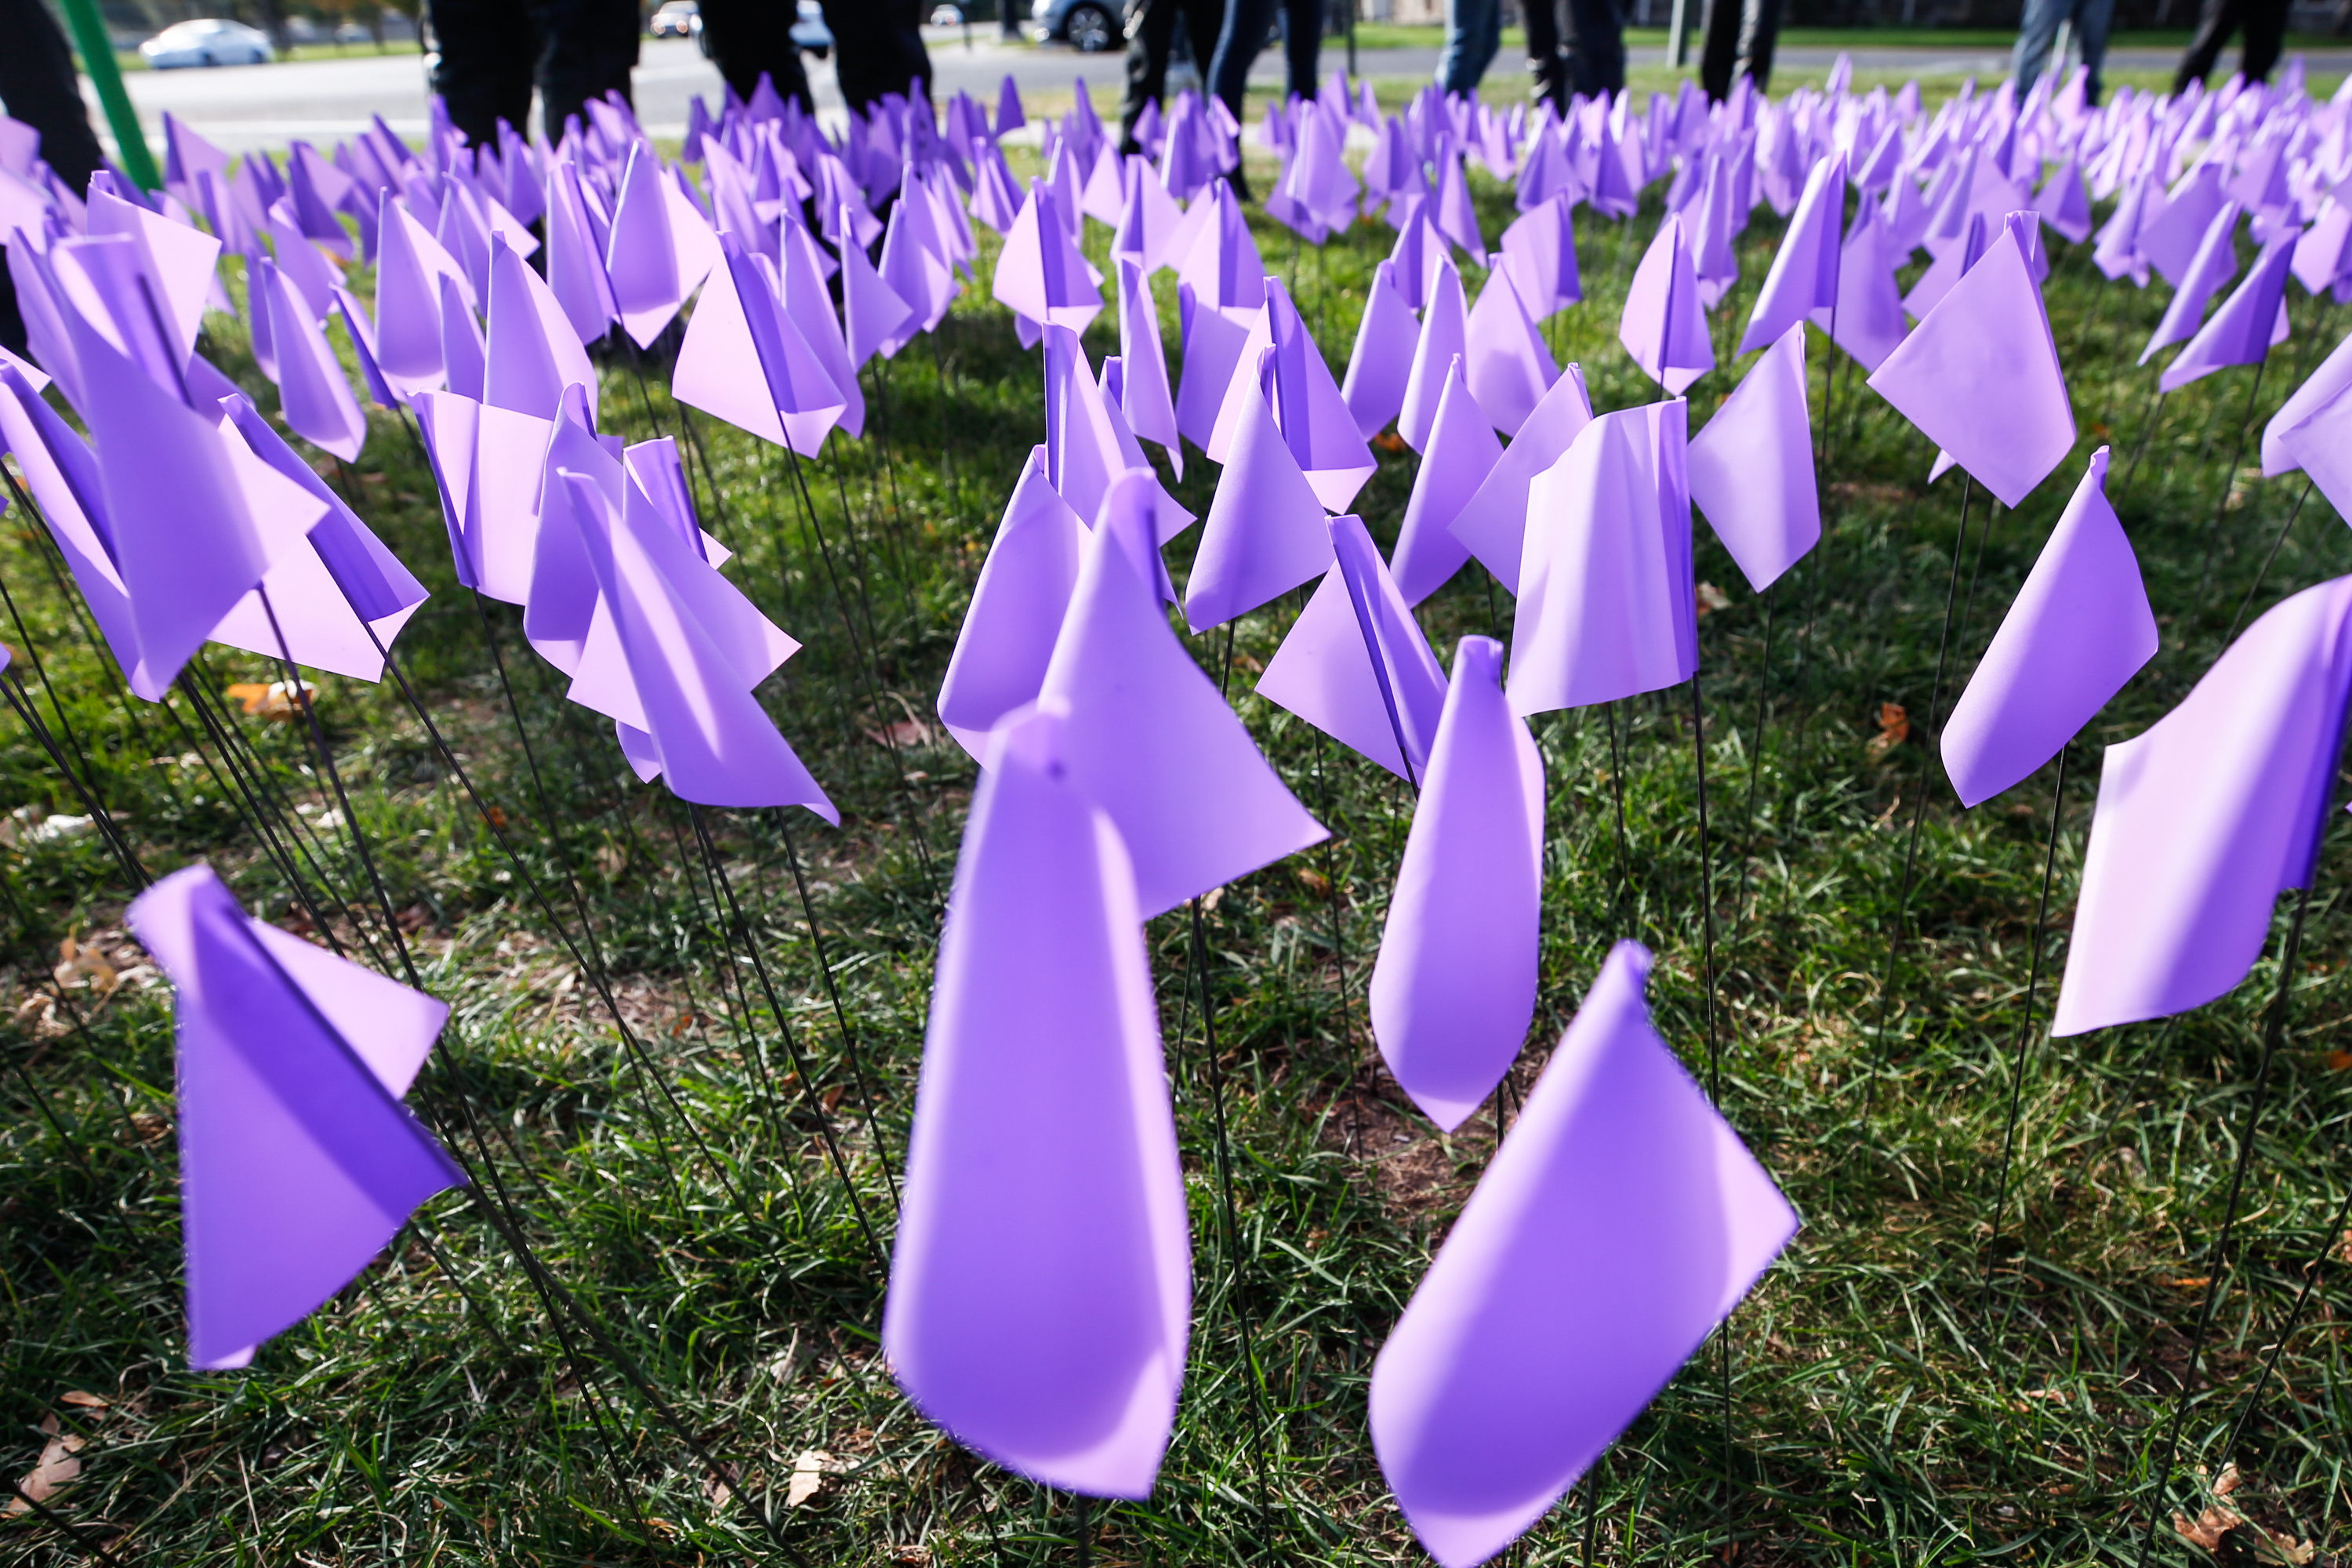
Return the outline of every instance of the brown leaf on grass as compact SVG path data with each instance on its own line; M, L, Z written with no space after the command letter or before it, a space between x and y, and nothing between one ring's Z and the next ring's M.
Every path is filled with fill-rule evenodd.
M35 1468L15 1484L23 1496L10 1497L4 1512L10 1515L30 1511L27 1496L35 1502L45 1502L79 1477L82 1464L76 1456L85 1444L79 1436L61 1435L58 1419L53 1414L44 1416L39 1428L49 1438Z
M1371 444L1380 451L1391 455L1402 455L1411 449L1401 435L1392 430L1382 432L1374 437Z
M1301 867L1295 873L1297 881L1309 892L1318 898L1328 898L1332 885L1329 879L1322 873L1310 868Z
M68 989L89 988L109 995L118 987L120 977L112 963L97 949L79 944L74 937L68 935L59 943L59 961L53 970L53 975L58 986Z
M1881 702L1877 717L1879 732L1868 741L1865 750L1871 760L1875 762L1884 760L1887 753L1908 740L1910 730L1906 710L1903 705L1891 702Z
M1719 587L1710 583L1701 582L1696 584L1696 615L1703 616L1712 612L1728 608L1731 603L1729 596Z
M2339 1240L2336 1254L2339 1259L2347 1263L2352 1263L2352 1229L2347 1229Z
M313 705L318 700L318 688L306 680L298 689L284 681L268 683L233 683L225 688L226 695L240 703L246 715L291 721L300 715L302 698L307 697Z
M80 1390L68 1390L60 1396L61 1403L84 1408L107 1409L111 1402L104 1396Z
M866 737L887 749L902 749L932 744L937 736L931 726L911 717L865 731Z
M2210 1504L2194 1521L2177 1512L2171 1521L2177 1535L2226 1564L2261 1564L2279 1568L2303 1568L2314 1561L2315 1551L2314 1544L2253 1522L2221 1503Z
M838 1468L838 1460L824 1450L806 1450L797 1456L787 1488L785 1504L789 1509L801 1507L818 1493L824 1486L828 1473Z
M820 1097L820 1101L825 1110L829 1112L836 1110L845 1094L845 1086L835 1085L824 1090Z
M2337 1049L2329 1052L2326 1059L2326 1064L2331 1070L2339 1071L2352 1070L2352 1051Z

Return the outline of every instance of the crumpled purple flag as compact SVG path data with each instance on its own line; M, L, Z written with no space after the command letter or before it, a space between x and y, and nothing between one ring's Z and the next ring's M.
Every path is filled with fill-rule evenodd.
M2164 347L2185 341L2196 334L2210 300L2237 274L2235 229L2242 213L2237 203L2228 202L2217 212L2189 265L2184 269L2175 292L2137 363L2145 364Z
M1740 356L1783 339L1790 326L1803 321L1814 310L1833 307L1839 302L1843 250L1839 233L1846 185L1846 162L1842 154L1817 159L1807 177L1803 192L1767 274L1737 352Z
M1375 470L1375 459L1309 331L1279 279L1269 278L1263 282L1265 303L1244 341L1236 363L1240 368L1267 363L1272 374L1265 395L1276 426L1307 480L1328 511L1344 511ZM1228 384L1225 401L1205 449L1213 462L1230 462L1233 441L1251 394L1250 382L1238 372Z
M1409 604L1417 605L1446 583L1471 557L1470 548L1452 531L1452 525L1505 454L1482 405L1471 394L1458 360L1450 366L1425 453L1419 466L1390 564L1399 589Z
M389 1243L421 1203L467 1179L401 1101L448 1013L445 1005L248 916L208 866L195 865L159 880L131 905L126 922L174 984L178 1067L178 1121L191 1363L200 1370L247 1366L259 1345L331 1300Z
M1465 322L1465 346L1468 385L1501 436L1514 437L1560 375L1559 369L1536 327L1533 310L1522 298L1501 253L1490 258L1488 277Z
M435 473L459 582L489 597L515 605L527 604L539 519L543 459L556 420L488 405L449 392L426 392L414 398L420 433Z
M1696 673L1698 657L1689 496L1685 463L1686 404L1678 399L1602 415L1587 425L1565 455L1530 486L1508 689L1513 711L1520 715L1594 704L1680 684Z
M2262 363L2272 347L2287 340L2290 320L2285 305L2285 287L2300 229L2289 223L2274 230L2244 279L2159 376L2160 389L2171 391L2225 367Z
M1159 571L1153 512L1158 486L1139 471L1115 479L1087 542L1085 560L1039 696L1040 708L1063 714L1069 774L1116 822L1134 860L1141 913L1149 919L1237 877L1319 842L1328 835L1283 784L1216 688L1170 628L1153 584Z
M1033 176L1027 195L1007 235L992 279L992 296L1013 310L1022 326L1024 347L1045 324L1059 325L1082 332L1104 306L1098 278L1071 237L1066 219L1047 184Z
M1619 328L1620 340L1636 364L1673 397L1716 366L1716 359L1680 216L1668 213L1630 282Z
M1370 1423L1381 1468L1414 1531L1443 1568L1470 1568L1491 1558L1538 1521L1667 1383L1770 1265L1799 1227L1794 1210L1657 1035L1643 997L1653 958L1638 942L1618 942L1377 1360L1370 1385ZM1605 1267L1606 1288L1595 1288L1595 1264Z
M2064 459L2075 442L2076 427L2048 317L2014 228L2005 226L1979 260L1868 379L1868 384L2011 509Z
M721 238L725 264L714 269L688 326L672 375L675 397L776 445L787 445L803 457L814 457L847 405L845 396L782 305L775 274L764 256L745 254L730 235Z
M1416 1105L1447 1132L1455 1130L1493 1091L1524 1045L1538 990L1545 792L1543 760L1524 721L1511 713L1501 686L1503 646L1486 637L1468 636L1460 640L1368 993L1372 1031L1384 1060Z
M1948 721L1938 742L1948 773L1964 806L1972 807L2014 785L2041 768L2083 729L2158 650L2158 631L2130 543L2103 490L2110 454L2104 445L2094 452L2088 469Z
M1803 321L1799 320L1752 365L1732 394L1688 444L1689 494L1752 585L1759 594L1811 550L1821 537L1821 520L1808 406Z
M1045 447L1034 448L1009 500L972 593L936 707L944 727L976 761L984 760L990 731L1006 715L1036 700L1078 574L1088 528L1054 489L1046 475Z
M1425 772L1444 702L1445 678L1406 603L1387 571L1360 518L1350 515L1329 520L1329 537L1336 562L1289 630L1255 687L1256 692L1401 777L1418 781Z
M1532 482L1562 457L1593 416L1580 365L1571 363L1449 525L1449 531L1514 595L1517 594Z
M1258 373L1235 383L1240 393L1235 435L1221 472L1187 586L1185 611L1188 625L1195 634L1248 613L1326 571L1333 563L1324 506L1276 426L1265 393L1275 350L1262 351Z
M2306 886L2315 869L2352 684L2352 577L2338 577L2303 591L2269 610L2221 655L2179 705L2137 738L2107 745L2065 973L2051 1033L2062 1037L2200 1007L2235 988L2262 952L2280 892Z
M1172 1430L1189 1337L1189 1217L1131 858L1113 820L1087 791L1076 738L1055 714L1032 711L997 731L975 795L940 948L883 1327L883 1345L895 1376L919 1410L968 1447L1033 1480L1096 1496L1147 1498Z
M1460 276L1451 258L1441 254L1433 268L1425 307L1398 423L1398 435L1415 451L1424 453L1449 371L1455 359L1467 357L1467 310Z
M1367 441L1379 434L1403 409L1421 326L1399 291L1392 261L1383 259L1376 265L1340 393Z
M1119 282L1119 334L1123 374L1118 402L1129 428L1139 437L1158 444L1165 454L1178 480L1183 474L1183 451L1160 332L1157 302L1146 268L1131 257L1115 258Z

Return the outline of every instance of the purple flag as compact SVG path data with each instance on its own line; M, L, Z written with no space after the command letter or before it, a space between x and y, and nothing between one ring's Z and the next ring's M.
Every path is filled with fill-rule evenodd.
M1382 1471L1416 1533L1443 1568L1470 1568L1496 1555L1538 1520L1660 1391L1743 1297L1798 1229L1796 1213L1654 1031L1643 996L1653 958L1638 942L1618 943L1377 1360L1370 1387L1370 1428ZM1605 1258L1606 1289L1594 1289L1594 1266Z
M1505 454L1480 403L1472 395L1457 359L1449 368L1425 454L1418 468L1391 560L1391 571L1408 604L1417 605L1443 585L1470 559L1470 548L1452 531L1452 524Z
M714 269L688 324L673 374L673 391L678 401L694 405L774 444L790 446L802 456L814 457L846 406L845 398L781 303L776 278L764 257L742 253L730 236L722 237L726 264Z
M1621 319L1619 337L1636 364L1675 396L1715 366L1716 360L1680 216L1668 213L1633 277Z
M1176 414L1181 433L1206 450L1213 438L1253 322L1202 302L1189 283L1180 282L1178 290L1182 346L1182 370L1177 392Z
M1489 271L1476 305L1470 310L1465 326L1467 380L1471 391L1500 435L1514 437L1559 377L1559 369L1535 325L1532 312L1518 292L1500 253L1489 258Z
M1034 448L1005 510L975 586L936 705L943 725L976 761L984 760L990 731L1006 715L1036 700L1076 583L1088 529L1052 486L1046 476L1045 447Z
M208 866L196 865L156 882L130 907L127 923L174 984L183 1215L191 1363L202 1370L247 1366L260 1343L300 1321L364 1269L427 1197L465 1183L465 1176L400 1101L447 1016L446 1005L247 915Z
M262 299L248 303L254 316L267 318L285 421L299 436L346 461L356 460L366 437L366 423L341 366L318 323L282 271L265 265L256 280Z
M2200 1007L2234 988L2261 954L2280 892L2307 885L2315 868L2352 683L2352 577L2340 577L2305 590L2269 610L2221 655L2179 705L2141 735L2107 745L2065 973L2051 1031L2062 1037Z
M1528 210L1504 230L1501 241L1505 263L1531 316L1541 320L1583 299L1573 231L1573 199L1563 192ZM1547 136L1539 144L1557 145Z
M1679 684L1697 670L1696 607L1685 459L1685 404L1679 399L1601 416L1588 424L1560 460L1531 485L1513 639L1509 689L1512 710L1523 718L1547 710L1595 704Z
M1373 472L1376 463L1318 349L1279 279L1268 279L1264 283L1265 305L1254 321L1237 359L1241 367L1267 363L1272 378L1265 392L1277 427L1326 510L1343 511ZM1206 450L1213 461L1226 462L1250 393L1249 383L1238 373L1232 380Z
M1532 1017L1538 986L1545 784L1542 758L1524 721L1511 713L1501 687L1503 647L1491 638L1473 636L1460 639L1368 994L1372 1029L1384 1059L1415 1104L1448 1132L1455 1129L1485 1100L1518 1055Z
M1563 456L1593 416L1580 366L1571 363L1449 524L1449 530L1513 595L1517 595L1532 482Z
M1875 371L1908 331L1901 295L1895 285L1896 258L1875 204L1863 202L1842 248L1838 284L1838 301L1833 310L1814 310L1811 319L1866 371Z
M1690 496L1754 588L1760 593L1807 553L1822 534L1808 405L1803 321L1800 319L1752 365L1737 388L1691 441L1687 453Z
M433 466L459 582L503 603L528 603L542 477L541 462L556 421L478 403L453 393L427 392L414 399L419 429Z
M449 279L470 306L473 287L457 262L409 213L399 198L388 188L381 195L375 305L377 362L386 380L404 399L445 385L441 279Z
M1115 258L1119 281L1121 384L1118 402L1131 432L1161 447L1179 481L1183 474L1183 455L1173 395L1169 382L1156 301L1147 268L1133 258Z
M600 379L554 294L519 252L496 237L491 241L483 403L551 420L555 416L566 386L582 387L593 417L597 411Z
M1186 1352L1190 1317L1188 1214L1132 860L1113 820L1084 787L1083 743L1053 713L1015 718L995 735L965 833L936 972L883 1329L884 1352L912 1402L959 1440L1006 1468L1045 1484L1098 1496L1147 1498L1171 1433Z
M2083 182L2079 163L2070 159L2054 168L2035 195L2033 206L2052 229L2071 243L2081 244L2092 232L2091 203Z
M1954 710L1939 742L1944 763L1963 805L1972 807L2018 784L2055 756L2159 649L2158 633L2131 546L2104 491L2109 448L2101 447Z
M2272 346L2287 340L2290 321L2285 306L2285 286L2300 229L2290 224L2274 230L2244 279L2162 374L2158 384L2163 390L2174 390L2223 367L2262 363Z
M1179 282L1191 285L1199 302L1224 311L1250 312L1264 304L1265 269L1238 204L1227 184L1220 178L1187 215L1186 229L1194 235L1187 243L1181 236L1171 242L1171 255L1178 257Z
M1377 263L1340 393L1367 441L1376 436L1402 411L1414 360L1420 325L1400 294L1391 260Z
M2237 274L2235 229L2242 211L2235 202L2228 202L2217 212L2189 265L2181 274L2175 292L2137 363L2145 364L2163 348L2196 335L2209 300Z
M1467 357L1467 313L1461 279L1450 258L1441 256L1434 267L1411 373L1398 420L1398 435L1417 452L1425 452L1449 371L1455 360Z
M444 380L447 391L480 401L487 379L487 351L480 327L461 296L456 280L445 275L438 279Z
M1425 771L1444 701L1445 678L1406 604L1358 517L1330 519L1329 540L1336 562L1292 626L1256 685L1256 692L1401 777L1417 781Z
M2133 239L2137 253L2178 288L2182 284L2215 219L2225 205L2221 166L2207 162L2191 168L2166 197L2160 213L2144 221Z
M1433 222L1437 233L1475 259L1488 255L1475 207L1468 194L1462 159L1458 153L1448 153L1440 156L1438 183L1433 202Z
M1979 260L1868 379L1868 384L2011 509L2063 460L2074 446L2077 430L2046 313L2014 228L2004 228Z
M1327 834L1282 784L1223 697L1169 627L1153 585L1159 573L1153 514L1158 489L1148 474L1131 473L1116 479L1088 540L1080 574L1040 692L1040 708L1063 714L1069 774L1116 822L1134 860L1141 913L1147 918L1321 840Z
M1263 351L1259 373L1236 382L1239 395L1235 435L1220 476L1187 587L1184 613L1195 634L1249 612L1319 574L1333 563L1324 507L1275 422L1264 388L1276 351Z
M827 280L840 266L821 249L812 231L794 216L795 210L787 205L785 220L781 226L775 276L779 310L795 328L845 404L836 426L850 438L862 436L866 407L859 379L849 354L844 322L835 311Z
M2352 334L2348 334L2289 396L2263 430L2261 446L2262 472L2271 478L2305 465L2292 450L2291 435L2302 425L2339 404L2346 390L2352 387ZM2338 515L2347 515L2340 503Z
M861 247L853 242L840 246L842 292L842 332L853 374L877 353L891 358L920 325L915 306L886 281ZM904 198L894 212L907 210Z
M1843 155L1818 159L1811 170L1796 210L1768 271L1738 351L1742 355L1782 340L1790 326L1802 321L1816 309L1833 307L1839 302L1843 249L1839 237L1846 182L1846 163Z
M992 286L992 297L1011 309L1026 327L1025 342L1033 342L1034 333L1049 323L1082 332L1103 307L1099 280L1070 235L1066 220L1046 184L1033 177L1028 193L999 253Z

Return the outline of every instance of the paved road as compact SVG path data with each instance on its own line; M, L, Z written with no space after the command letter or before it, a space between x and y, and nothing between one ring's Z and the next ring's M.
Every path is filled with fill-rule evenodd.
M130 73L125 83L152 141L160 146L161 115L167 110L231 152L283 145L298 137L323 143L355 134L376 114L404 134L420 134L426 125L426 95L421 56L396 54L212 69ZM1084 79L1100 111L1112 112L1123 85L1122 62L1116 54L1085 56L1062 48L1006 47L977 30L969 50L955 31L935 31L929 43L940 97L966 89L992 105L1001 79L1011 73L1025 92L1066 92ZM699 93L715 105L722 90L716 70L685 40L647 41L635 79L639 118L656 136L682 135L690 99ZM1975 74L1990 82L2007 72L2005 53L1891 47L1852 51L1856 68L1931 77ZM1362 50L1359 70L1375 78L1427 78L1437 64L1435 49ZM2108 56L2110 68L2168 68L2177 58L2164 50L2120 49ZM1778 56L1784 70L1823 71L1837 50L1790 47ZM840 100L830 64L816 66L812 84L822 110L839 110ZM1280 54L1270 50L1256 63L1253 79L1280 80ZM2343 68L2352 53L2313 54L2315 68ZM1508 60L1498 60L1493 79L1517 81ZM1326 49L1327 62L1344 58L1339 50ZM92 123L104 125L92 101Z

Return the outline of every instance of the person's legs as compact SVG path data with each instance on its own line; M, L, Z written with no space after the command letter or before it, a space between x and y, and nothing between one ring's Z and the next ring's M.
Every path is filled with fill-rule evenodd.
M1282 0L1286 16L1286 42L1288 93L1311 100L1317 92L1320 42L1327 19L1327 0Z
M497 124L503 120L520 133L528 133L535 60L539 52L533 35L532 19L522 0L430 0L430 20L439 50L430 86L446 101L452 122L472 145L496 145ZM560 133L560 120L551 134Z
M1621 18L1614 0L1562 0L1566 24L1563 49L1568 87L1591 98L1623 89L1625 63Z
M762 73L770 77L778 94L811 109L812 101L799 49L790 36L796 12L792 0L699 0L702 41L711 60L736 96L749 101Z
M1528 66L1531 79L1531 96L1536 102L1550 101L1558 114L1566 115L1567 99L1559 55L1559 29L1556 10L1557 0L1528 0L1524 8Z
M2244 0L2241 14L2242 28L2242 71L2248 81L2267 81L2281 55L2287 20L2288 0Z
M2047 62L2060 24L2073 7L2073 0L2025 0L2019 35L2012 50L2011 71L2017 95L2021 100L2042 73Z
M1784 6L1784 0L1745 0L1741 7L1741 28L1738 45L1738 70L1749 77L1759 94L1769 88L1776 43Z
M2191 80L2205 81L2210 76L2223 47L2239 24L2239 0L2204 0L2199 29L2184 56L2176 75L2175 93L2184 89Z
M2074 18L2074 30L2079 45L2082 61L2086 68L2086 103L2093 108L2100 105L2103 95L2102 67L2113 15L2113 0L2077 0Z
M1123 155L1142 151L1135 137L1135 128L1147 106L1163 97L1167 68L1181 0L1129 0L1125 19L1127 88L1120 112L1120 149Z
M1217 47L1224 16L1225 0L1178 0L1193 66L1206 90L1210 79L1210 68Z
M80 193L104 160L77 83L75 59L64 36L41 0L0 0L0 36L8 41L0 50L0 104L10 117L29 125L40 134L39 154L74 192Z
M549 142L560 141L566 120L582 112L584 102L617 89L625 102L631 100L630 71L636 60L638 16L634 0L530 0L530 17L538 34L536 81Z
M1702 41L1699 76L1701 85L1711 103L1723 101L1729 96L1736 68L1743 8L1741 0L1706 0L1701 23Z
M1264 43L1271 18L1273 0L1227 0L1207 79L1212 92L1224 102L1236 120L1242 119L1244 97L1248 72Z
M1474 92L1491 61L1499 38L1499 0L1447 0L1445 37L1435 79L1448 94Z

